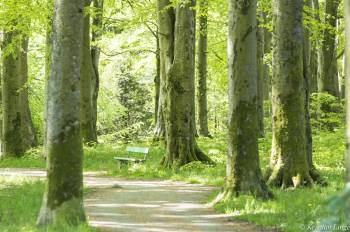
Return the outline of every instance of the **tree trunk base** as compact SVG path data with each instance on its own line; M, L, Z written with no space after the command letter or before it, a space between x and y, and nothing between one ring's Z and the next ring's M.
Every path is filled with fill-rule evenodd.
M260 199L265 200L273 199L274 197L273 193L269 190L268 190L267 186L264 182L260 181L253 181L257 183L253 184L251 182L246 184L242 183L241 182L241 186L234 186L226 189L217 196L210 204L212 206L216 205L218 203L226 200L233 197L237 197L241 195L251 195ZM243 188L242 186L246 186L248 188Z
M273 170L270 171L271 175L269 175L267 182L268 185L281 187L283 189L290 188L288 187L297 188L303 186L313 186L315 182L312 176L312 173L308 170L303 171L299 170L287 170L281 166L276 165L273 169Z
M184 157L183 159L177 158L179 159L173 159L169 158L172 157L168 154L164 156L161 162L161 164L164 168L173 169L177 169L182 166L195 161L199 161L206 164L215 164L215 162L213 161L196 146L195 147L194 151L188 154L180 155L177 157Z
M73 199L65 202L55 209L51 209L47 204L46 196L39 214L37 221L37 226L42 227L46 227L50 225L57 225L69 223L67 224L72 225L77 225L81 223L86 221L85 213L83 208L82 199Z

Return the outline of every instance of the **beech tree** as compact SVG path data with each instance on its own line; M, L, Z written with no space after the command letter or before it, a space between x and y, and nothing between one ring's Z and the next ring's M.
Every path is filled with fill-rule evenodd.
M331 1L325 1L325 13L326 13L324 21L328 26L328 27L324 29L323 34L323 40L321 48L322 50L322 60L320 64L321 65L320 70L320 78L318 81L318 86L319 92L325 92L338 97L339 95L339 89L338 76L337 65L336 42L336 35L332 29L337 27L337 15L339 3L339 0L333 0Z
M200 0L198 17L199 19L199 24L198 53L198 76L197 74L198 83L197 93L198 107L199 134L205 137L211 137L208 127L208 119L207 96L207 51L208 19L208 0Z
M86 12L84 17L83 40L82 52L83 56L82 58L81 75L81 82L80 86L81 90L81 126L82 136L84 143L90 143L97 142L96 126L94 120L93 99L93 94L95 86L93 83L96 79L96 71L94 67L92 58L91 54L90 41L90 14ZM85 0L85 8L90 6L92 0Z
M164 91L164 95L162 107L166 131L166 154L162 162L165 167L174 168L178 167L193 161L212 162L199 148L195 139L195 122L194 118L195 110L195 82L194 78L195 68L195 10L194 12L195 1L180 0L176 4L175 9L168 0L158 0L159 28L160 32L161 66L161 91Z
M2 103L3 120L2 131L3 135L2 139L3 145L3 156L21 156L29 148L37 145L37 141L28 101L28 86L27 88L28 72L27 56L28 48L28 37L22 32L18 30L8 31L5 30L4 35L3 47L4 47L3 67L2 84ZM19 25L13 24L13 28Z
M271 172L268 180L268 184L281 186L285 188L290 186L297 187L306 183L313 184L313 180L310 174L310 170L308 165L306 152L305 101L305 90L303 76L303 46L304 42L303 27L303 0L287 1L282 2L275 0L273 12L274 36L273 65L272 96L273 118L273 139L271 160L270 164L271 168Z
M78 0L74 1L66 0L55 0L54 5L55 12L53 20L52 49L52 57L51 74L48 81L46 110L47 112L47 132L45 145L45 149L48 163L47 168L47 183L41 210L37 222L38 225L46 225L53 224L65 221L71 224L86 220L83 208L83 187L82 164L83 152L80 125L80 84L82 57L83 27L84 9L84 0Z
M237 1L231 0L229 3L229 25L228 48L228 59L229 71L228 75L229 83L229 114L228 137L228 148L227 171L225 193L227 196L245 193L268 199L271 195L267 188L262 176L259 160L258 141L259 132L257 111L258 101L258 86L257 47L257 18L256 14L257 0L251 0Z
M346 169L347 173L346 178L347 182L350 182L350 1L345 1L344 4L345 29L345 36L346 40L345 45L345 58L346 66L345 64L346 86L346 107L347 111L346 124L346 138L347 142L346 151Z
M104 4L104 0L92 0L92 4L94 12L92 20L92 27L93 29L91 35L91 40L92 44L91 49L91 53L93 69L96 75L92 75L92 79L93 78L91 82L92 86L92 122L93 132L95 143L97 140L97 102L99 93L100 77L99 69L100 55L100 50L99 43L101 39L103 32L103 20Z

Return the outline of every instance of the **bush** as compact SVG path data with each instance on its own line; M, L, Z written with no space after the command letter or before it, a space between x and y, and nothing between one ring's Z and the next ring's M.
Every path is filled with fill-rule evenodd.
M344 125L345 115L344 102L333 96L329 94L325 93L314 93L311 97L310 107L311 123L313 127L319 129L319 130L332 131Z

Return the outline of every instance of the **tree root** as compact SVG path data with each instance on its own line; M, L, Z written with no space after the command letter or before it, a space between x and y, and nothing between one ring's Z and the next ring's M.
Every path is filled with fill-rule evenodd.
M313 186L315 182L311 175L310 171L289 171L285 170L285 168L276 166L272 171L267 181L267 184L273 186L278 186L282 188L283 189L290 188L288 187L297 188L303 186Z

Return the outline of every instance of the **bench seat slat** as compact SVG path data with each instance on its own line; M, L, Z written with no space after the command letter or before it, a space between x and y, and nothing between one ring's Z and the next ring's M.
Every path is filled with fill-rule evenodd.
M127 147L127 152L131 152L138 153L148 154L149 152L149 148L139 147Z

